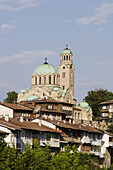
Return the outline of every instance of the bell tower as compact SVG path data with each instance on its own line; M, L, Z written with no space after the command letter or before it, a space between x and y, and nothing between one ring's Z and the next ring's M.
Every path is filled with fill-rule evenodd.
M73 59L73 55L71 51L68 47L68 45L66 45L66 47L62 52L60 56L61 56L61 60L58 70L59 70L60 78L60 85L64 91L65 90L70 89L70 90L72 93L74 99L74 70Z

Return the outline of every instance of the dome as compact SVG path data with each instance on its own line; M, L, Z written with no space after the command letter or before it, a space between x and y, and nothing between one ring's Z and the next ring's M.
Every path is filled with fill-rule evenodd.
M49 64L43 64L39 66L34 70L33 74L39 74L40 73L41 74L46 73L47 74L52 73L52 74L56 73L57 75L57 71L55 67Z
M34 100L39 99L39 97L34 95L30 96L26 99L26 101L30 101Z
M61 54L72 54L71 50L67 48L63 50Z
M84 111L88 112L90 108L89 104L86 102L82 102L78 105L82 108L83 108Z
M26 92L23 88L20 92L24 94L26 93Z

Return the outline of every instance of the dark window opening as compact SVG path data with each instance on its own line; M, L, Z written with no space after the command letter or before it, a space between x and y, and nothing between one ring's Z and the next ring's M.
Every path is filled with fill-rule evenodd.
M51 84L51 76L49 76L49 84Z
M39 77L39 84L41 84L41 77Z
M66 56L66 60L68 60L68 56Z

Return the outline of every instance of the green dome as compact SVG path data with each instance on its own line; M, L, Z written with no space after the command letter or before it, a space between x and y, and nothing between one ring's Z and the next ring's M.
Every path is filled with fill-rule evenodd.
M26 90L22 89L20 92L24 94L26 93Z
M30 101L34 100L39 99L39 97L34 95L30 96L26 99L26 101Z
M89 104L86 102L82 102L78 105L82 108L83 108L84 111L88 112L90 108Z
M52 73L52 74L56 73L57 75L57 71L55 67L49 64L43 64L39 66L34 70L33 74L37 74L42 73L40 74L46 73L47 74Z
M72 54L71 50L67 48L63 50L61 54Z

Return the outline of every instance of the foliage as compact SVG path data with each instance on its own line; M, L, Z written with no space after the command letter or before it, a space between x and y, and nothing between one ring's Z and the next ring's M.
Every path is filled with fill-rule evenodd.
M107 130L106 131L113 134L113 123L109 125Z
M18 153L16 149L14 147L12 148L6 145L6 144L3 139L0 139L0 163L0 170L44 170L88 170L98 170L100 169L92 158L92 156L88 154L84 154L80 152L77 152L75 144L71 150L69 145L68 144L65 148L65 152L60 152L53 155L51 155L50 150L48 146L45 146L43 149L40 145L39 146L35 140L33 148L27 143L26 146L25 151L21 153Z
M18 93L14 92L16 91L12 91L7 93L7 97L8 98L4 99L4 103L15 103L13 102L18 100L17 99Z
M95 90L88 91L88 94L84 99L90 106L91 107L93 112L93 116L96 118L99 118L100 114L99 107L99 103L106 101L113 100L113 93L108 91L106 88L106 90L100 89L99 90L97 89Z

